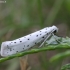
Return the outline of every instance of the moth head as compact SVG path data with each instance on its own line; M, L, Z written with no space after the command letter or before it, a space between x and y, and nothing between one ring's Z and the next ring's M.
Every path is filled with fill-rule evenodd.
M56 26L52 26L52 31L55 35L58 31L58 28Z

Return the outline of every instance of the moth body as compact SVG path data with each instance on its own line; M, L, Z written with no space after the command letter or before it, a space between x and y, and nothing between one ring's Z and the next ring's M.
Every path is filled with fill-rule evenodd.
M1 47L1 56L5 56L4 57L9 55L16 54L18 52L24 51L27 50L35 45L40 42L44 40L48 35L51 36L51 34L55 32L56 31L58 31L58 28L55 26L51 26L53 27L47 27L45 28L30 34L23 37L19 38L15 40L10 41L2 42Z

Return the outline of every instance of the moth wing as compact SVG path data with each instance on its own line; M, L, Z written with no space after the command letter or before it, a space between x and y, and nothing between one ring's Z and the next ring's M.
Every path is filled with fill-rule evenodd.
M7 50L8 52L7 48L7 44L11 41L4 41L6 42L2 42L1 47L1 56L6 56L5 53Z
M5 57L6 56L11 55L16 53L17 49L21 50L21 46L22 48L23 46L26 42L26 41L21 44L17 45L13 45L9 46L7 45L12 41L4 41L6 42L2 42L1 47L1 56Z

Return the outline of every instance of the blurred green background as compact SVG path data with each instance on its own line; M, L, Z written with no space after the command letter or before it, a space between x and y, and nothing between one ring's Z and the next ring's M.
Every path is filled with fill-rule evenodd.
M38 30L42 28L50 26L55 25L59 28L58 36L64 36L62 37L69 36L70 36L70 0L6 0L6 2L7 3L0 3L0 43L4 42L2 41L12 40L23 36ZM60 52L65 51L63 50L57 50L55 51L42 52L40 53L32 54L28 56L28 64L30 68L31 69L25 69L28 70L60 70L61 66L65 64L70 62L69 58L64 59L62 60L58 60L58 62L50 63L49 60L50 58ZM19 59L17 58L10 60L0 64L0 70L21 70L20 68ZM5 0L1 0L4 1L5 1ZM1 55L0 57L1 59Z

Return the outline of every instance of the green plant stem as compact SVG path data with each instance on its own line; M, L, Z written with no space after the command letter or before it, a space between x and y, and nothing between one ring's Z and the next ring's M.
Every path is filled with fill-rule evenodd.
M22 52L9 56L8 56L4 58L0 58L0 63L14 58L16 57L20 57L25 55L30 54L41 52L46 51L59 49L70 49L70 46L66 44L64 45L58 44L60 45L50 45L46 47L35 49L34 49L27 51ZM67 54L70 55L70 53Z

